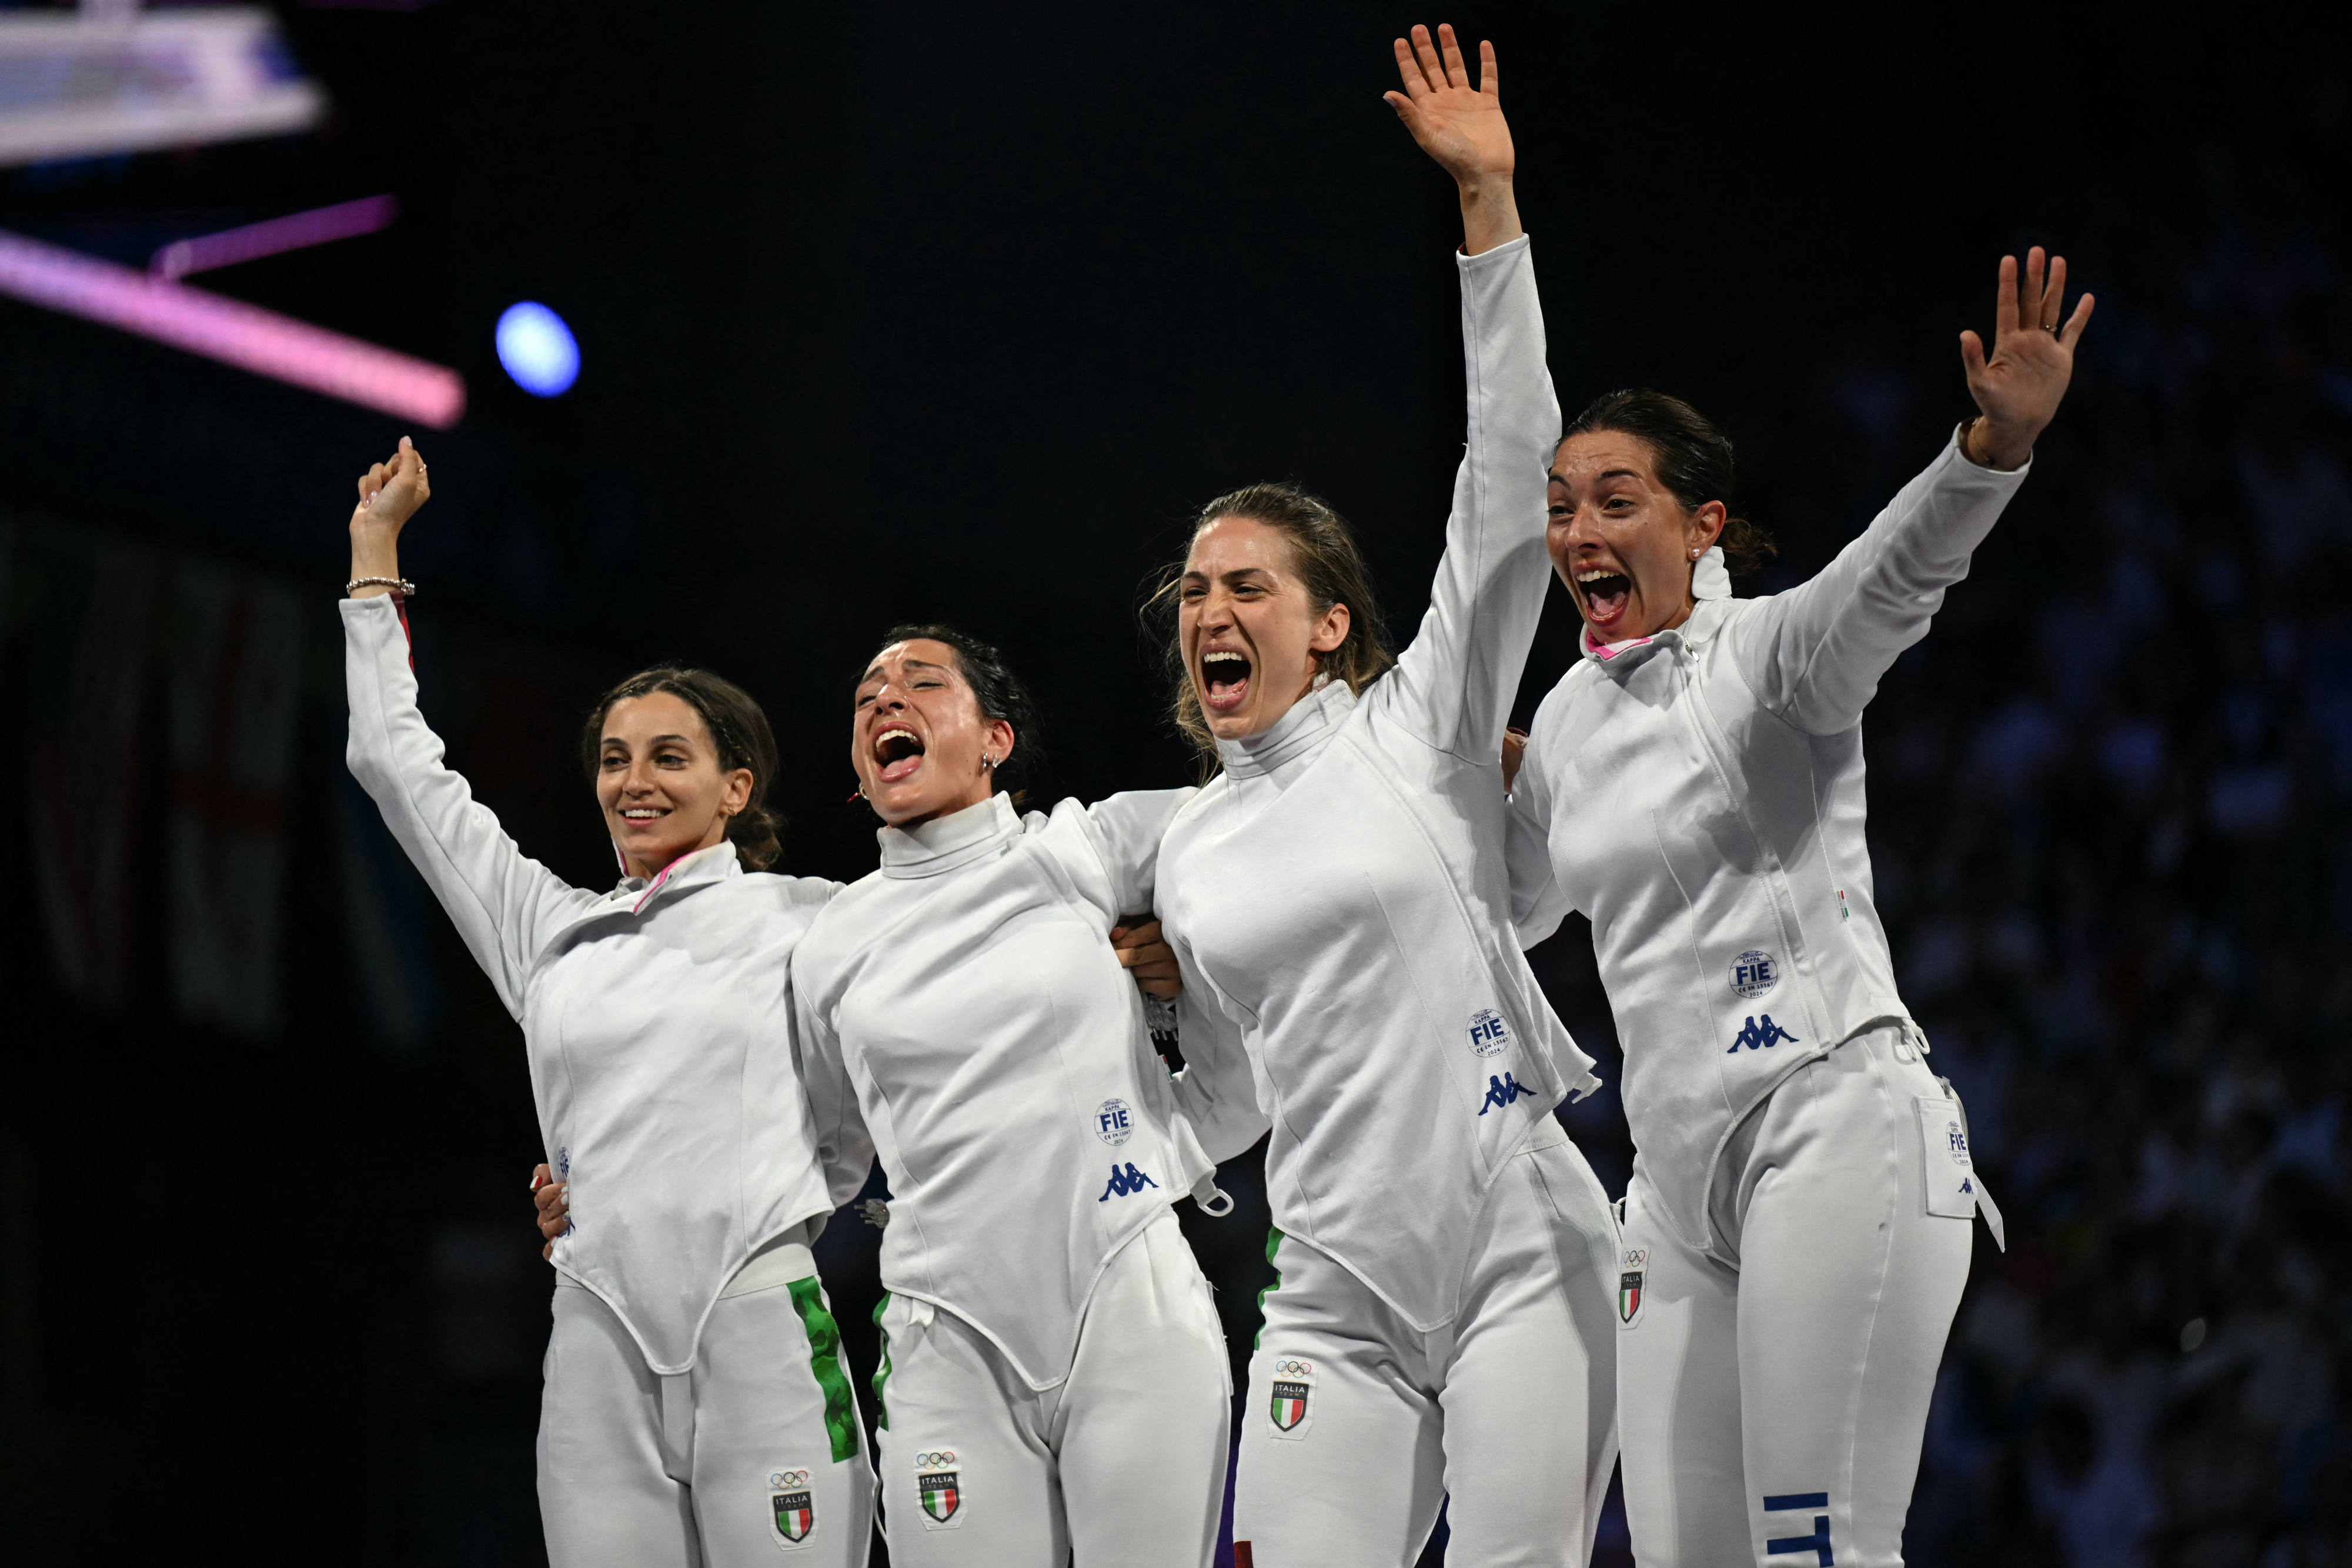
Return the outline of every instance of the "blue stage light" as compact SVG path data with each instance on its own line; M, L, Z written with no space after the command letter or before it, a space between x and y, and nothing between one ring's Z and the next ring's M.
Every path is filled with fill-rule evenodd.
M520 387L538 397L554 397L572 388L581 369L578 345L569 328L554 311L536 302L523 301L509 308L500 316L496 328L496 348L502 366Z

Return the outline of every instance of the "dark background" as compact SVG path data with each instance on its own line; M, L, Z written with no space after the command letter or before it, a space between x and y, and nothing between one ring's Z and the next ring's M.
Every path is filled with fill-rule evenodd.
M2347 1207L2352 805L2352 327L2343 287L2352 105L2314 14L1953 10L1778 16L1592 4L1478 6L1441 18L1498 44L1563 404L1641 383L1691 398L1739 444L1742 510L1781 541L1752 593L1800 581L1852 537L1969 411L1954 338L1989 326L1996 257L2051 243L2101 299L2070 398L2002 526L1870 713L1874 856L1906 994L1966 1100L2011 1244L1980 1249L1939 1388L1906 1547L1915 1563L2315 1564L2352 1562L2352 1207ZM572 739L594 693L656 657L709 664L763 699L783 742L788 870L854 879L874 858L841 750L848 681L890 622L943 616L1003 644L1042 695L1059 794L1185 781L1134 602L1195 504L1251 478L1299 478L1356 522L1406 636L1434 562L1461 434L1452 192L1379 103L1406 13L1352 6L793 9L451 2L412 9L283 8L294 51L336 107L314 135L0 173L0 226L137 265L169 239L387 190L404 204L396 227L191 281L462 369L472 406L454 432L419 431L437 494L407 537L425 709L521 843L579 883L612 874ZM0 716L27 839L1 935L10 1001L0 1080L0 1533L12 1561L111 1564L170 1552L256 1562L507 1564L538 1559L530 1450L547 1294L522 1180L540 1155L519 1036L343 774L337 595L352 477L403 434L398 423L87 324L0 300ZM583 344L579 386L550 402L515 390L491 353L497 313L526 297L561 311ZM1237 1161L1234 1218L1187 1221L1244 1346L1263 1279L1263 1196ZM1614 1079L1609 1012L1580 927L1538 954L1556 1005ZM837 1218L823 1255L854 1358L870 1355L871 1234ZM1631 1164L1612 1089L1566 1119L1613 1191ZM1522 690L1528 711L1573 653L1559 590ZM224 929L244 934L229 1003L189 967ZM273 657L233 678L221 627L250 625Z

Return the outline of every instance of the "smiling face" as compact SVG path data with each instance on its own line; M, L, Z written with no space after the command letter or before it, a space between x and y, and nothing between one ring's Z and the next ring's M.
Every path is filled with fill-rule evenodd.
M1179 587L1178 624L1184 663L1211 731L1221 740L1256 735L1274 724L1310 688L1318 667L1317 655L1337 651L1347 639L1351 618L1347 604L1318 607L1299 576L1288 539L1281 530L1251 517L1226 515L1212 521L1195 536Z
M691 705L671 692L656 692L614 703L603 720L595 788L613 841L629 875L651 879L679 857L724 841L730 819L749 804L754 779L750 768L722 769L705 719Z
M1569 587L1595 643L1608 643L1644 637L1681 625L1695 606L1691 590L1693 563L1720 535L1727 515L1722 503L1711 500L1690 511L1657 477L1654 452L1643 439L1611 430L1571 435L1557 451L1549 472L1548 547L1558 574Z
M985 718L954 650L941 642L919 638L886 646L876 657L856 688L851 758L866 800L887 825L905 828L983 802L994 792L993 767L1010 756L1016 738L1009 722Z

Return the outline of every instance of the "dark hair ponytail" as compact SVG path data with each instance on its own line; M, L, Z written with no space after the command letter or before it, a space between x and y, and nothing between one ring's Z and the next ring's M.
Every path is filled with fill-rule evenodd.
M746 807L729 820L727 834L748 870L765 870L780 857L785 819L765 804L768 789L778 769L778 750L770 724L761 706L739 686L709 671L665 664L641 671L606 692L590 712L583 732L582 753L583 767L592 782L597 778L604 721L617 703L660 693L673 695L695 709L704 721L722 773L747 768L753 777Z
M1712 422L1679 398L1645 389L1614 391L1593 400L1561 434L1561 443L1579 434L1609 432L1634 437L1649 449L1660 481L1688 512L1712 501L1722 503L1727 514L1733 504L1735 471L1733 444ZM1769 534L1743 517L1728 516L1718 541L1732 570L1745 571L1759 568L1778 550Z
M985 721L1008 723L1015 736L1011 752L992 768L995 783L1008 792L1015 807L1028 804L1028 786L1042 779L1045 764L1042 727L1034 700L999 649L951 626L937 623L895 625L886 635L884 647L917 639L938 642L950 648Z

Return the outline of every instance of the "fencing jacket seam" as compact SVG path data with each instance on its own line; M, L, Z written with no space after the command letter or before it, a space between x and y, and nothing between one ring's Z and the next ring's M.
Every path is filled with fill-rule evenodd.
M1704 1191L1734 1132L1796 1069L1888 1019L1909 1023L1875 907L1868 852L1861 718L1887 667L1918 639L2024 477L1969 464L1953 440L1817 576L1780 596L1732 601L1717 559L1702 560L1691 620L1638 647L1585 654L1539 706L1510 809L1512 906L1523 946L1547 937L1570 908L1591 916L1596 954L1624 1047L1623 1096L1637 1146L1635 1178L1653 1196L1657 1219L1695 1248L1709 1248ZM1696 984L1683 978L1685 951L1697 954ZM1637 811L1643 825L1637 853L1627 841Z
M1160 857L1160 905L1187 982L1239 1039L1269 1127L1268 1192L1277 1227L1344 1267L1420 1333L1435 1332L1459 1314L1462 1249L1498 1175L1565 1094L1594 1087L1590 1063L1553 1013L1511 939L1500 759L1501 736L1547 589L1545 466L1559 431L1528 240L1459 260L1467 434L1427 614L1394 666L1357 694L1337 680L1307 694L1260 736L1219 743L1225 774L1176 815Z
M1150 868L1162 831L1190 790L1118 796L1087 808L1070 800L1024 820L1004 794L909 830L882 829L883 865L825 909L793 957L793 1002L809 1070L817 1122L836 1138L832 1162L877 1149L892 1181L891 1222L884 1236L883 1282L892 1292L951 1313L993 1344L1027 1387L1043 1393L1066 1380L1087 1311L1110 1263L1174 1201L1213 1172L1150 1043L1139 995L1107 942L1113 923L1150 904Z
M404 625L387 599L342 601L352 722L347 761L521 1027L547 1160L572 1187L573 1230L556 1241L551 1262L614 1311L652 1371L669 1375L691 1369L709 1315L725 1285L762 1247L829 1212L790 1037L784 961L831 883L745 872L727 841L679 858L651 883L630 878L604 895L572 887L520 851L461 775L445 767L443 744L417 711Z

